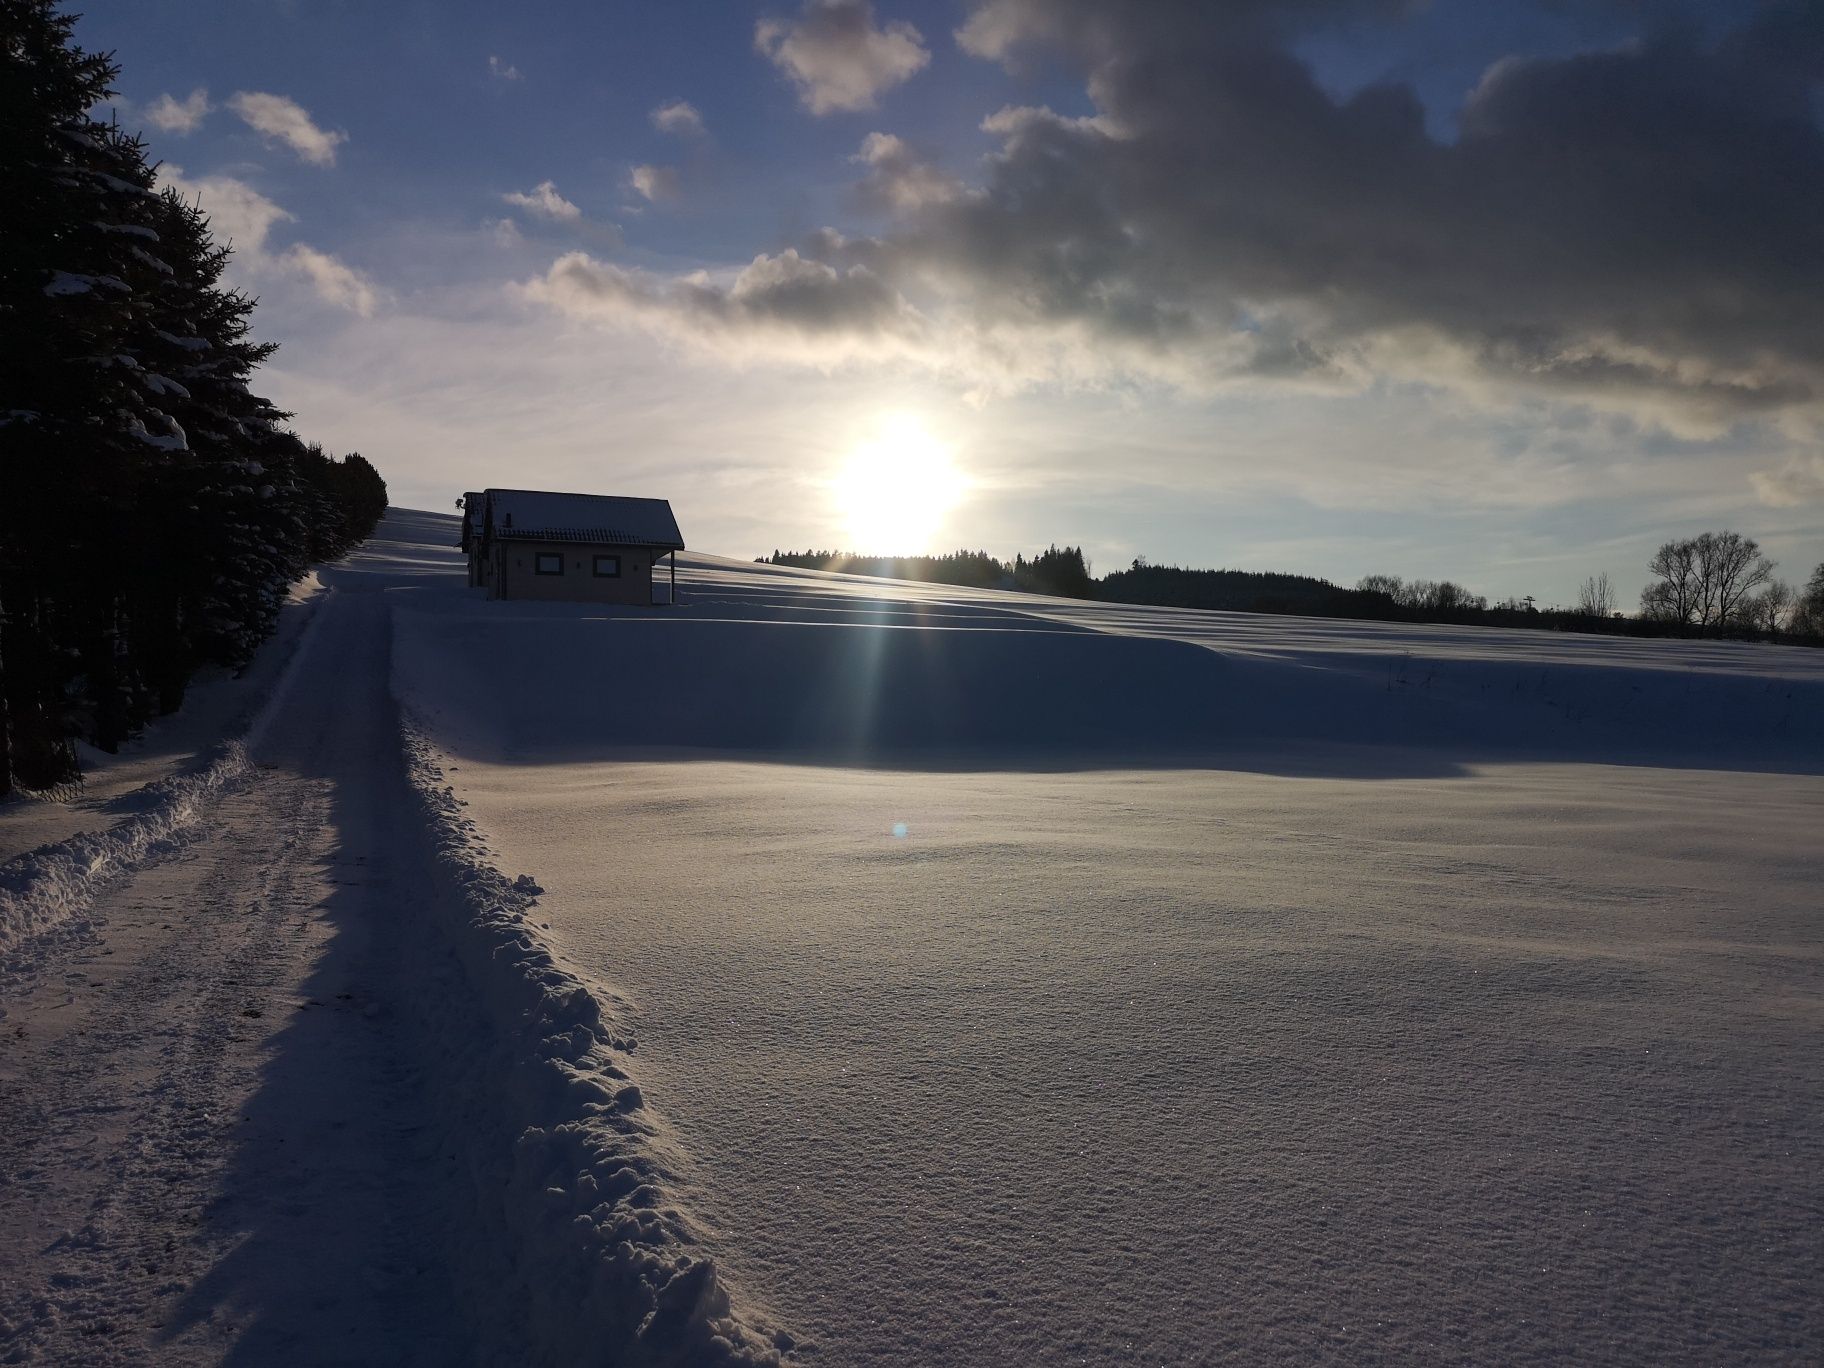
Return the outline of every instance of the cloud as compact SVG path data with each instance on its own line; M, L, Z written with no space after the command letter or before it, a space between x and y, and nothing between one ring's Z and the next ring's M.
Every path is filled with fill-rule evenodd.
M1240 366L1237 355L1217 357L1211 346L1182 351L1102 338L1082 327L1060 327L1039 346L1029 331L947 314L933 317L865 263L837 266L788 249L776 255L761 254L736 272L669 276L621 267L574 251L557 260L545 275L520 287L524 297L576 320L653 335L736 366L786 364L828 371L858 366L910 366L960 384L971 403L1010 394L1038 382L1078 388L1105 384L1109 369L1189 388L1199 366ZM868 245L825 239L820 246L837 254Z
M317 126L301 106L287 97L268 93L242 91L230 97L228 107L247 124L268 139L284 143L305 161L318 166L331 166L335 163L337 147L348 140L345 132L325 130Z
M212 109L204 87L195 88L181 103L170 94L162 94L144 109L145 118L154 126L164 132L185 135L193 133Z
M924 161L898 136L875 131L867 136L853 160L867 167L869 173L861 188L866 200L902 213L911 213L927 206L950 203L965 193L961 182Z
M930 56L917 29L902 20L878 25L871 0L808 0L795 19L762 18L755 30L755 47L796 85L801 102L814 114L872 109L881 94L907 81L929 63Z
M1792 507L1810 504L1824 504L1824 456L1812 455L1792 458L1784 467L1776 470L1751 472L1749 479L1761 503L1777 507Z
M798 244L804 261L844 274L855 267L914 307L941 344L918 353L944 371L978 363L988 392L1042 383L1160 382L1202 393L1228 387L1356 393L1382 380L1450 389L1487 408L1544 399L1598 407L1687 436L1715 435L1746 419L1824 408L1824 254L1816 251L1816 225L1824 220L1824 134L1812 101L1824 68L1824 9L1772 4L1747 11L1725 32L1673 28L1614 49L1498 62L1464 100L1455 142L1435 139L1411 88L1381 83L1341 97L1324 90L1295 45L1330 23L1401 22L1410 5L1390 0L1241 0L1218 6L1172 0L978 0L957 36L967 51L1007 64L1035 60L1077 72L1093 110L1083 118L1028 106L991 113L981 125L1000 145L966 186L928 164L890 132L862 144L860 193L895 216L880 236L855 240L827 230ZM761 47L776 57L822 50L797 36L841 9L855 23L856 7L811 6L800 25L763 27ZM695 305L680 310L678 327L724 330L727 319ZM824 332L818 356L841 355L841 339Z
M159 180L199 206L208 219L214 239L232 247L231 271L255 281L265 278L288 277L305 281L320 300L366 317L375 312L379 292L365 276L332 255L300 242L275 252L269 249L268 239L275 225L296 220L295 216L239 178L222 175L187 177L181 167L167 164L159 170Z
M230 245L239 259L247 260L261 257L265 251L268 235L276 224L293 220L294 216L245 182L230 176L187 177L180 166L165 164L159 171L159 181L179 191L180 195L198 204L209 219L212 235L216 241Z
M502 195L503 201L522 208L538 216L561 222L573 222L581 218L581 212L578 206L564 198L556 189L553 181L547 180L540 183L527 193L511 192Z
M679 176L675 168L651 165L638 165L630 169L629 183L636 192L649 202L656 202L677 199L681 188Z
M678 99L661 104L652 110L649 117L654 128L661 132L690 137L701 137L707 134L706 126L698 110L688 101Z
M1012 61L1021 51L1043 48L1067 53L1082 61L1099 62L1112 53L1145 58L1173 52L1175 44L1196 45L1216 36L1230 43L1285 44L1315 26L1374 17L1393 19L1427 8L1428 0L1224 0L1218 5L1192 0L1130 0L1116 7L1093 0L967 0L972 12L955 34L959 47L972 55L1002 62Z
M952 279L977 308L1043 326L1068 318L1115 337L1175 320L1189 334L1256 332L1249 370L1376 375L1606 403L1701 428L1824 396L1824 334L1808 322L1824 299L1824 261L1804 246L1824 210L1824 138L1808 107L1810 84L1824 73L1824 17L1801 18L1799 8L1768 5L1710 45L1676 34L1609 51L1498 62L1465 101L1457 143L1434 141L1412 90L1384 83L1339 100L1325 93L1291 46L1300 31L1338 19L1400 18L1402 5L1341 2L1190 7L1147 0L1112 8L1081 0L987 0L958 32L965 49L1004 62L1035 52L1075 64L1097 109L1093 120L1067 120L1043 110L1008 111L984 126L1004 138L981 193L889 245L884 255Z
M716 281L702 273L671 277L623 268L574 251L557 260L545 276L522 286L525 296L573 317L635 326L740 362L762 355L784 355L810 364L828 366L859 359L881 360L918 354L924 348L924 321L897 292L865 268L837 269L789 249L775 256L761 254L728 281Z
M281 265L307 278L320 299L366 317L375 312L376 292L364 276L335 257L300 242L290 247L276 259Z
M522 79L522 74L516 66L502 61L498 56L490 55L488 59L488 67L490 75L495 79L507 82L514 82Z

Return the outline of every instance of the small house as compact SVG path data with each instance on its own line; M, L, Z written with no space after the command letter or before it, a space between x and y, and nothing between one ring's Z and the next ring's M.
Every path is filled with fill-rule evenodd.
M485 588L489 599L615 603L648 605L654 602L655 571L663 560L667 582L660 601L675 601L675 553L685 547L669 502L663 499L490 488L465 494L461 547L468 552L471 585Z

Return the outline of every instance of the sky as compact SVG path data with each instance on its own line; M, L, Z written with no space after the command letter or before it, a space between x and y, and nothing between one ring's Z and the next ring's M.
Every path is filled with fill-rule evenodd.
M236 248L230 279L260 298L255 333L281 347L260 378L303 436L374 460L400 506L449 509L462 490L497 485L668 497L692 549L743 557L812 546L887 555L976 547L1000 556L1080 543L1099 574L1133 561L1308 573L1349 584L1368 572L1455 580L1491 597L1570 603L1585 575L1608 572L1631 604L1660 541L1720 527L1753 536L1801 583L1824 551L1824 0L1429 0L679 0L675 3L299 0L88 0L76 40L121 62L117 113Z

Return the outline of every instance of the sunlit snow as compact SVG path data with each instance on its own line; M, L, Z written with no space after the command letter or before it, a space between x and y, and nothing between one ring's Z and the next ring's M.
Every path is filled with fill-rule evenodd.
M826 1363L1339 1362L1779 1361L1816 1348L1824 1248L1824 1022L1818 908L1824 656L1796 649L1175 612L895 585L684 556L678 609L489 604L459 587L441 554L401 544L412 573L395 581L394 688L448 758L448 778L502 867L537 879L537 919L558 957L626 1014L642 1093L686 1159L682 1193L740 1313L782 1325Z

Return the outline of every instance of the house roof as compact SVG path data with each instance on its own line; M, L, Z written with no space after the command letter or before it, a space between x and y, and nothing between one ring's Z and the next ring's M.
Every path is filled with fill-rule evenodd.
M684 549L684 543L668 501L663 499L503 489L486 490L489 519L493 535L503 539L557 541L575 543L636 545L675 550Z

